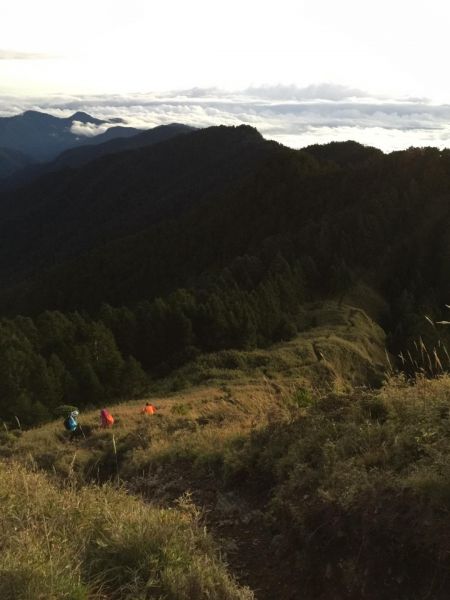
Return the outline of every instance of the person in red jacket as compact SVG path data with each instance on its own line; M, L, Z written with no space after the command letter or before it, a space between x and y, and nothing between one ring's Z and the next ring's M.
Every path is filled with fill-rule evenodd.
M142 407L141 413L144 414L151 415L155 414L156 411L156 407L150 403L148 401L143 409Z
M114 423L114 419L110 412L106 409L102 409L100 412L100 421L101 427L106 428L112 427Z

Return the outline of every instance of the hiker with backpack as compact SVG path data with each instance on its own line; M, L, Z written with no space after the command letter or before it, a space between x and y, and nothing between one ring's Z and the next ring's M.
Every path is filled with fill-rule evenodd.
M150 403L148 401L145 406L145 407L142 408L141 413L142 414L151 415L155 414L156 410L156 407Z
M66 430L70 432L70 439L71 441L76 434L77 436L79 426L78 423L79 410L72 410L69 414L64 420L64 426Z
M102 409L100 412L100 424L102 428L111 428L114 423L114 418L111 414L107 409Z

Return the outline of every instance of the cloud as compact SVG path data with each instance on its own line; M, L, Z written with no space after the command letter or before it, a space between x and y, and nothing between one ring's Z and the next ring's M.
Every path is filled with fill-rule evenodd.
M18 60L49 59L54 57L50 55L42 53L31 52L27 52L12 50L0 49L0 60Z
M234 125L246 123L255 127L267 138L274 139L292 147L300 147L313 143L323 143L334 140L351 139L376 146L386 151L414 146L432 145L441 147L450 146L450 105L432 103L425 98L391 98L342 85L323 83L303 87L278 85L254 87L239 91L226 91L215 88L196 88L158 93L120 95L60 96L24 99L0 96L0 115L12 115L27 109L47 111L57 116L70 116L74 111L82 110L102 119L122 118L128 125L140 128L149 128L158 125L179 122L199 127L221 124ZM96 135L107 129L108 124L97 127L91 124L75 123L73 131L80 135Z
M73 121L70 131L74 134L77 135L89 137L93 137L100 134L105 132L110 126L110 124L97 125L93 123L85 123L78 121Z
M297 100L301 101L310 100L324 100L337 101L352 98L367 97L367 94L361 90L343 85L330 83L321 83L319 84L312 84L303 88L293 85L269 85L249 88L244 92L250 96L263 99L288 101Z

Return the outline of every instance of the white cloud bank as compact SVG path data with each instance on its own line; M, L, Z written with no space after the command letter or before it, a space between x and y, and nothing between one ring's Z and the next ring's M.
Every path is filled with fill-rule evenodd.
M104 133L107 129L111 127L111 124L105 124L99 125L92 123L86 123L79 121L74 120L70 129L71 133L75 135L89 137L94 137L97 135Z
M297 148L316 143L351 139L389 151L414 146L427 146L450 147L450 105L433 103L425 98L391 98L379 95L375 96L361 90L340 85L323 83L300 88L296 86L261 86L235 92L226 91L215 88L200 88L162 93L110 95L58 96L27 99L8 96L0 97L0 116L16 115L26 109L47 111L55 115L66 116L81 109L96 117L106 119L122 117L128 125L143 128L175 122L201 127L220 124L235 125L244 123L254 126L267 138L279 141L286 145ZM106 129L76 123L76 133L83 135L96 135Z

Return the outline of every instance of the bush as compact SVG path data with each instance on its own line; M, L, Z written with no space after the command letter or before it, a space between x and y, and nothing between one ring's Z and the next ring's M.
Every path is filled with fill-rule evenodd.
M373 420L378 422L383 423L388 419L389 409L385 402L381 398L368 396L361 401L361 409L364 414L369 418Z

